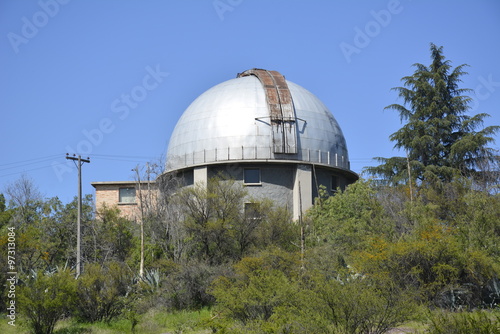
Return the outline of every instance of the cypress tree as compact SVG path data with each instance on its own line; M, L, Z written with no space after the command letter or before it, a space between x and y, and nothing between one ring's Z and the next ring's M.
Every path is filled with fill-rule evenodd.
M392 104L384 108L398 111L403 127L390 136L390 140L395 142L395 147L406 152L407 157L376 158L382 165L366 168L369 173L380 177L385 181L395 184L409 180L413 181L433 183L437 181L448 182L456 176L475 177L480 171L480 166L486 161L494 161L496 152L487 146L494 141L493 135L499 130L500 126L490 126L478 130L489 115L482 113L471 116L467 115L471 98L465 95L473 90L458 87L463 75L468 74L463 69L469 65L463 64L452 69L450 60L446 60L443 54L443 48L430 43L431 63L428 67L418 62L412 66L416 68L413 75L402 77L403 86L393 88L403 100L404 104Z

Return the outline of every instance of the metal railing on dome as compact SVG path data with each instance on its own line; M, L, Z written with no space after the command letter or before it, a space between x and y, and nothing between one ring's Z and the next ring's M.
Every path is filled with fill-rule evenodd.
M217 162L223 162L239 160L292 160L323 164L343 169L350 170L350 163L346 156L327 151L304 149L300 149L297 154L274 154L271 147L228 147L226 148L219 148L194 152L182 155L172 156L167 156L167 170L177 169L191 166Z

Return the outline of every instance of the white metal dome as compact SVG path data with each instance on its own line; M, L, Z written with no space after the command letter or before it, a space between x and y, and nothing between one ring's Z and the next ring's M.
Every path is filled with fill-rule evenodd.
M340 127L328 108L314 95L299 85L286 81L293 104L293 118L291 122L296 148L292 153L277 153L273 148L273 133L269 108L269 103L264 86L257 76L247 75L226 81L211 88L199 96L184 112L176 125L169 142L166 161L166 171L168 172L193 166L221 162L257 160L271 161L275 160L300 161L327 165L349 171L348 153L345 140Z

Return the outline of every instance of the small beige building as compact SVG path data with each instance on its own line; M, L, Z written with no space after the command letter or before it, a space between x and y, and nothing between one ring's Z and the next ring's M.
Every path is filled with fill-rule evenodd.
M144 203L148 198L150 200L156 194L156 183L153 181L144 181L140 182L128 181L116 181L112 182L92 182L91 184L95 189L95 206L98 211L104 204L108 207L112 207L116 206L120 210L122 215L128 219L138 221L141 217L141 199Z

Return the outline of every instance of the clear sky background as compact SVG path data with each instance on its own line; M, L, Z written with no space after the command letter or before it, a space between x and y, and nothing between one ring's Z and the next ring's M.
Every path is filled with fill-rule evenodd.
M65 153L80 153L92 161L83 167L83 193L94 193L89 182L134 180L131 168L164 158L170 135L181 114L196 97L214 85L233 78L239 73L252 67L279 71L289 80L309 90L322 100L340 124L347 141L352 169L360 173L363 167L376 164L371 158L399 155L387 137L401 127L397 112L382 110L389 104L401 102L391 88L401 85L400 78L413 73L412 63L430 63L429 46L431 42L444 47L444 53L454 67L464 63L471 65L461 87L475 89L472 113L486 112L492 115L485 125L500 125L500 0L452 1L383 0L377 1L263 0L44 0L38 1L0 0L0 192L24 173L31 177L46 197L58 196L66 204L77 193L77 171L72 162L65 159ZM493 148L499 149L499 139Z

